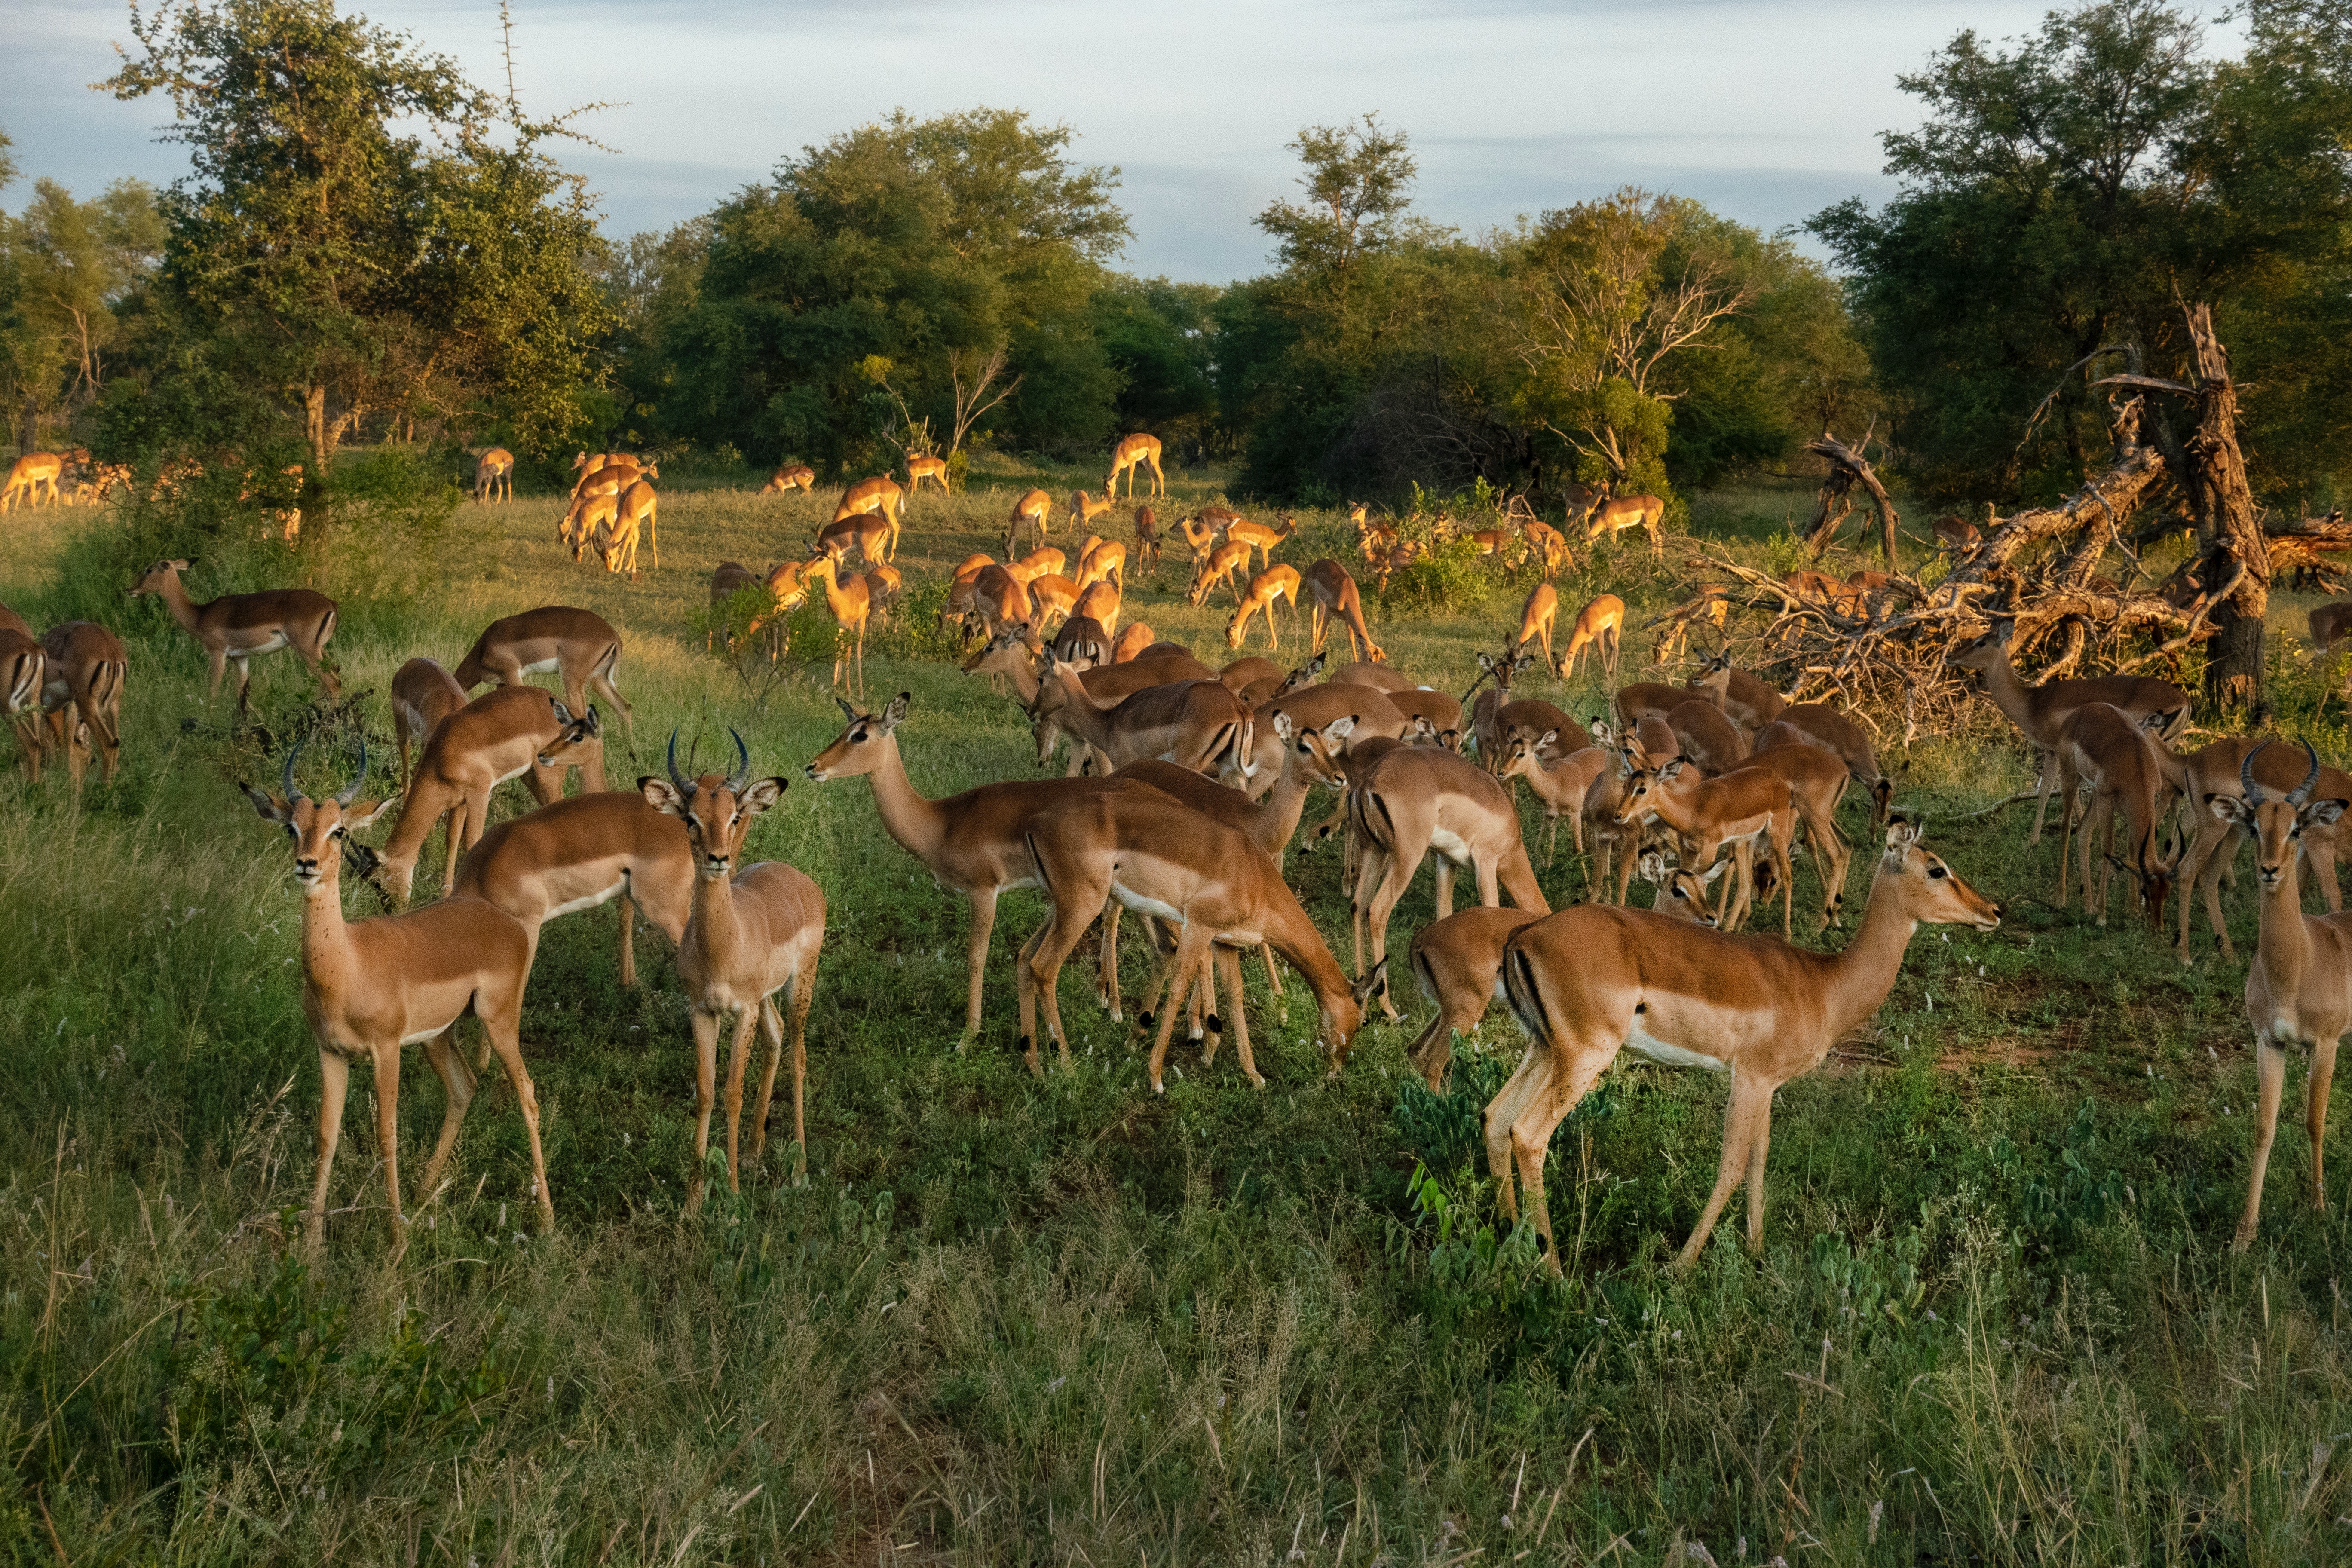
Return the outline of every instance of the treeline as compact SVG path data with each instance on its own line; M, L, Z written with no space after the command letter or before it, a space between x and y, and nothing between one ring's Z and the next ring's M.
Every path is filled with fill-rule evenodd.
M2153 0L2079 5L2004 51L1963 32L1905 85L1926 123L1885 141L1901 194L1882 210L1850 201L1811 220L1840 270L1689 200L1627 190L1474 237L1418 216L1408 137L1375 120L1300 132L1298 195L1257 215L1273 262L1262 277L1222 287L1132 277L1115 267L1129 233L1114 170L1072 161L1069 132L1006 110L878 120L780 161L772 175L674 230L613 242L594 231L592 196L546 154L567 121L532 121L437 58L321 0L213 0L131 19L137 43L110 89L170 99L191 172L162 194L127 181L83 202L46 181L0 229L0 387L22 445L75 443L131 461L177 449L308 450L320 477L346 439L509 447L553 470L575 446L699 450L757 466L805 459L834 477L875 471L917 449L963 461L985 447L1091 460L1125 431L1152 430L1178 460L1236 463L1242 490L1324 502L1489 483L1551 494L1570 479L1668 495L1794 464L1811 434L1873 435L1883 465L1936 496L2011 501L2069 487L2105 447L2101 374L2180 369L2179 300L2211 301L2244 392L2261 484L2327 500L2352 412L2351 24L2326 0L2252 0L2242 58L2207 62L2194 20Z

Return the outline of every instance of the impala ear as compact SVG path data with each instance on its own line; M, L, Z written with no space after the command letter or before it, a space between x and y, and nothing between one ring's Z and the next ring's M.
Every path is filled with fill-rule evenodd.
M1476 661L1480 668L1484 671L1491 674L1494 670L1495 665L1493 658L1483 651L1476 655Z
M2252 815L2242 797L2210 795L2205 797L2205 805L2210 813L2220 821L2234 825Z
M601 736L601 718L595 704L590 703L585 716L584 733L587 738L594 739Z
M2344 815L2348 803L2342 799L2330 798L2309 803L2298 815L2297 824L2298 829L2333 825Z
M1296 729L1289 714L1286 710L1278 710L1273 714L1272 726L1278 738L1286 742L1293 738Z
M284 825L290 820L291 809L289 803L283 798L241 782L238 786L252 805L260 817L274 824Z
M1355 728L1359 721L1358 716L1350 714L1341 716L1328 722L1323 728L1322 733L1327 742L1344 742Z
M1731 867L1733 862L1727 859L1718 861L1705 872L1698 875L1701 885L1709 887L1721 879Z
M370 826L395 803L397 796L377 800L358 802L342 809L342 825L346 829L354 830Z
M1685 767L1685 760L1679 757L1668 761L1658 769L1657 775L1661 782L1668 781L1679 776Z
M1898 816L1889 819L1885 836L1886 857L1892 861L1899 862L1919 840L1922 833L1918 825Z
M775 805L789 786L786 780L779 776L771 776L758 780L748 785L738 798L739 810L754 815L766 811Z
M1360 1006L1385 984L1388 959L1384 957L1360 979L1352 984L1351 990L1354 1000Z
M1547 730L1537 742L1535 749L1538 751L1555 745L1559 739L1559 733L1557 728Z
M905 721L909 709L910 694L903 690L895 697L883 711L881 719L884 732L888 733Z
M1654 848L1642 851L1638 863L1638 876L1644 881L1654 885L1662 882L1667 873L1663 854Z
M663 814L682 818L686 814L686 802L668 781L651 775L639 777L637 782L638 789L648 805Z

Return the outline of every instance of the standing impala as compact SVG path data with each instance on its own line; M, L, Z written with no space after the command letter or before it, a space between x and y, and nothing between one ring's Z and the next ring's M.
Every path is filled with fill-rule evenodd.
M1042 727L1049 719L1102 755L1113 768L1156 756L1197 771L1234 768L1248 775L1255 713L1229 687L1213 679L1146 687L1117 700L1104 701L1088 690L1078 671L1048 657L1040 672L1040 694L1033 709L1033 722Z
M791 1012L796 1180L806 1178L804 1105L806 1019L814 994L827 910L823 893L804 873L782 862L756 862L735 869L752 822L781 798L788 784L781 776L751 781L748 748L733 730L739 765L729 775L704 774L690 783L677 769L673 732L667 755L668 781L648 776L637 782L646 804L687 825L696 873L693 910L679 946L678 966L689 1000L697 1058L697 1132L687 1213L698 1210L703 1193L702 1167L714 1098L717 1037L721 1020L730 1013L739 1017L729 1054L726 1108L730 1191L740 1191L738 1146L744 1079L755 1027L765 1033L771 1050L753 1111L753 1161L763 1151L768 1110L784 1044L784 1028L773 998L780 990Z
M47 683L47 656L41 643L31 636L29 626L5 605L0 605L0 710L16 737L29 779L38 783L44 749L41 732L43 714L42 701Z
M1565 662L1569 678L1572 679L1583 652L1589 647L1610 681L1618 679L1622 630L1625 611L1624 602L1615 595L1602 594L1591 600L1579 613L1570 636Z
M49 728L49 746L64 750L73 788L79 790L86 772L91 740L95 740L102 754L102 777L110 784L120 768L121 704L127 676L127 651L117 635L99 622L66 621L51 628L42 641L46 676L40 702Z
M1616 818L1619 826L1633 826L1652 816L1680 837L1683 846L1682 865L1694 868L1710 866L1727 845L1737 856L1735 881L1718 897L1717 917L1725 931L1736 931L1743 923L1754 899L1753 856L1759 839L1768 847L1782 893L1785 938L1792 934L1792 880L1789 856L1797 821L1793 794L1786 779L1769 770L1741 770L1716 778L1704 778L1679 756L1653 769L1636 771L1627 779Z
M2323 1152L2329 1094L2338 1042L2352 1021L2352 915L2306 916L2302 910L2297 873L2298 838L2314 826L2334 825L2347 809L2346 798L2312 798L2322 773L2319 759L2305 742L2309 770L2299 785L2283 795L2266 791L2252 776L2258 748L2241 767L2241 796L2210 795L2206 809L2254 838L2260 894L2259 944L2245 984L2244 1002L2256 1043L2259 1101L2247 1199L2231 1247L2242 1253L2257 1234L2262 1194L2283 1095L2286 1048L2294 1044L2310 1051L2305 1115L2312 1148L2309 1188L2315 1211L2326 1212Z
M1303 582L1310 599L1311 652L1320 653L1332 625L1343 626L1349 637L1350 658L1378 663L1385 660L1385 654L1373 641L1364 622L1358 585L1339 562L1324 557L1309 564Z
M511 453L503 447L492 447L478 459L474 480L473 498L477 503L499 500L512 502L511 476L515 461Z
M624 988L636 985L633 935L637 910L676 947L691 912L693 876L684 825L652 809L638 793L609 791L569 797L495 825L467 850L458 868L455 894L482 898L519 920L531 937L534 953L541 929L547 921L620 900L618 972ZM561 757L542 752L541 766L555 766Z
M814 783L866 775L885 829L898 845L921 861L940 886L965 894L971 905L967 1018L961 1046L979 1035L984 964L1001 893L1038 884L1024 837L1035 813L1076 793L1147 788L1128 779L1071 779L1007 782L985 785L936 801L917 794L905 771L895 733L908 711L909 695L901 692L877 714L866 713L836 697L848 726L803 769Z
M2169 815L2175 790L2168 775L2180 770L2144 728L2109 703L2087 703L2070 716L2058 736L2062 832L2058 905L2065 906L2068 844L2075 826L2077 790L2082 784L2091 785L2090 802L2081 815L2083 889L2085 909L2104 926L2113 868L2119 866L2136 879L2140 900L2153 930L2161 932L2175 868L2164 859L2158 842L2162 818ZM2115 816L2120 806L2128 824L2128 861L2114 856ZM2096 837L2103 858L2095 895L2090 855Z
M1817 1066L1838 1038L1875 1013L1893 986L1910 940L1921 922L1967 924L1987 932L1999 926L2000 911L1920 844L1917 826L1894 820L1859 931L1842 953L1816 954L1769 938L1738 937L1616 907L1580 904L1518 931L1507 947L1501 972L1507 1000L1531 1043L1525 1059L1486 1111L1486 1141L1502 1215L1516 1221L1522 1191L1554 1274L1561 1271L1544 1192L1542 1165L1551 1135L1625 1047L1661 1065L1703 1068L1729 1074L1730 1096L1717 1182L1675 1267L1693 1264L1743 1173L1748 1184L1748 1246L1760 1248L1765 1202L1763 1184L1773 1098L1780 1086Z
M236 661L238 710L241 714L247 706L248 660L253 657L289 647L305 662L331 698L341 698L340 680L323 663L325 648L336 627L337 607L334 601L311 590L298 588L226 595L203 605L192 601L178 574L193 563L189 559L168 559L152 563L130 590L131 596L160 595L171 615L205 649L210 667L209 701L216 698L226 663Z
M452 675L459 687L468 692L488 681L503 686L520 684L525 675L558 672L567 705L574 713L586 710L591 688L621 715L625 728L633 728L633 712L613 681L623 647L620 637L608 622L592 612L572 606L544 606L493 622L480 636ZM583 766L589 790L604 788L601 758Z
M402 786L405 791L412 777L412 755L421 750L441 720L467 707L467 696L445 667L430 658L417 657L405 661L394 674L390 690Z
M1162 444L1158 438L1148 434L1138 433L1125 437L1116 447L1104 489L1107 500L1113 495L1123 474L1128 477L1128 496L1131 500L1134 484L1134 472L1139 466L1148 466L1151 475L1150 496L1158 497L1165 493L1165 483L1161 465Z
M1049 537L1054 501L1050 493L1041 489L1032 489L1017 500L1009 521L1003 554L1010 558L1015 555L1024 522L1034 524L1041 542Z
M528 1133L535 1195L543 1229L553 1230L554 1215L543 1161L536 1092L521 1058L518 1030L532 943L519 921L492 905L474 898L449 898L409 913L346 923L340 897L341 847L349 832L370 824L389 802L354 800L365 778L365 736L361 737L358 770L341 792L324 801L305 797L293 784L299 744L287 756L280 795L241 785L261 818L285 826L294 845L294 876L303 889L302 935L303 1008L318 1043L322 1089L312 1198L304 1229L310 1252L322 1251L328 1189L353 1059L372 1063L377 1109L376 1158L383 1166L393 1233L390 1261L398 1262L407 1242L399 1174L397 1111L401 1050L419 1041L446 1089L444 1124L420 1187L429 1203L475 1089L475 1079L456 1046L455 1026L468 1012L480 1019L515 1090Z
M445 897L453 889L460 853L484 835L492 791L504 781L527 775L530 792L542 806L562 797L562 770L538 766L539 753L557 742L573 715L546 691L531 685L495 689L448 717L432 731L403 796L400 815L382 853L367 868L383 873L386 893L401 905L411 896L415 868L435 825L447 816L446 858L441 886ZM593 742L598 733L593 707L585 717L587 740Z
M2233 868L2237 849L2246 836L2234 815L2225 817L2210 808L2215 795L2242 796L2242 783L2251 758L2253 775L2271 795L2284 795L2305 776L2303 763L2285 749L2265 750L2269 743L2258 736L2225 738L2178 760L2178 785L2186 795L2197 831L2193 843L2179 857L2179 880L2183 889L2177 950L2180 963L2190 963L2189 935L2194 895L2200 891L2224 958L2234 964L2237 958L2221 910L2219 884L2225 872ZM2331 914L2344 907L2335 865L2344 824L2313 822L2296 836L2303 864L2310 870ZM2352 775L2325 766L2313 789L2320 798L2352 797Z
M2188 695L2174 684L2147 678L2123 676L2048 681L2030 689L2019 679L2010 658L2013 624L2002 621L1981 638L1947 657L1949 663L1981 673L1985 692L2042 755L2036 812L2028 845L2038 844L2048 796L2056 779L2059 734L2068 718L2087 702L2105 702L2124 710L2137 724L2158 713L2179 713L2182 718L2160 732L2158 739L2168 743L2176 737L2189 709Z
M1529 593L1523 605L1520 626L1512 646L1515 650L1533 647L1539 649L1549 675L1558 678L1559 670L1551 648L1559 605L1557 591L1549 582L1538 584Z
M923 480L930 479L945 496L950 490L948 479L949 467L946 459L935 456L908 454L907 460L908 479L904 493L909 502Z

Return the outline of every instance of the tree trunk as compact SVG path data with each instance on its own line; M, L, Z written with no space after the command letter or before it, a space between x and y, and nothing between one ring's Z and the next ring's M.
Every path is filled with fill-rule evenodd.
M1822 437L1807 444L1806 450L1828 460L1831 468L1820 489L1807 540L1811 554L1817 559L1830 543L1853 504L1851 491L1857 483L1867 493L1880 525L1881 547L1889 572L1897 569L1895 533L1899 517L1882 482L1863 454L1870 437L1850 447L1826 432Z
M2237 406L2225 349L2214 336L2210 306L2200 303L2186 308L2187 325L2194 347L2199 423L2184 447L2187 469L2184 485L2206 549L2231 556L2246 568L2235 592L2215 609L2216 636L2209 647L2205 695L2214 712L2244 708L2257 726L2268 719L2263 634L2272 573L2269 548L2258 521L2235 429Z

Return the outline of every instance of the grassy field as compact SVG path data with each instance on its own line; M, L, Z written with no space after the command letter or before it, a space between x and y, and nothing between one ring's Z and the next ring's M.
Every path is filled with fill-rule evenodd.
M2179 966L2117 907L2105 930L2054 908L2055 837L2029 854L2020 815L1966 816L2026 779L2027 759L1998 716L1885 758L1954 867L2008 910L1997 934L1922 932L1886 1008L1778 1103L1765 1253L1751 1259L1727 1223L1687 1279L1665 1271L1713 1181L1725 1089L1713 1076L1624 1063L1560 1131L1551 1184L1567 1282L1494 1222L1477 1116L1519 1050L1510 1020L1491 1016L1439 1098L1402 1070L1419 1017L1368 1027L1344 1079L1321 1080L1302 994L1255 1001L1262 1093L1224 1057L1148 1096L1134 1036L1068 986L1077 1069L1034 1080L1015 1058L1007 952L1040 918L1033 894L1005 900L980 1045L958 1055L965 910L882 832L865 784L795 784L747 851L800 865L825 889L833 920L811 1026L810 1183L793 1188L784 1148L686 1222L693 1073L684 998L659 937L640 933L641 988L618 987L610 906L547 928L524 1019L560 1231L532 1233L520 1120L502 1086L472 1110L446 1194L412 1212L412 1250L391 1270L366 1093L348 1112L324 1260L298 1257L317 1103L284 842L235 792L278 758L205 701L201 658L159 607L90 574L108 520L56 510L12 516L0 596L36 621L101 612L131 646L125 772L112 786L0 782L0 1027L14 1069L0 1111L0 1439L10 1460L0 1525L12 1562L116 1563L2301 1563L2352 1557L2352 1390L2339 1283L2352 1253L2343 1178L2326 1215L2300 1202L2309 1149L2287 1113L2258 1247L2225 1252L2243 1191L2252 1080L2237 964ZM713 564L797 556L830 500L672 488L663 505L660 566L632 584L573 565L555 545L555 500L465 511L423 609L352 605L334 648L388 771L390 673L420 651L454 663L489 618L546 602L589 605L623 628L635 736L612 743L614 783L656 769L673 725L707 757L739 726L760 770L792 775L840 729L823 668L730 668L694 630ZM868 649L869 692L913 694L901 745L926 794L1037 773L1019 711L950 663L910 616ZM1394 662L1456 693L1511 628L1525 580L1434 615L1367 605ZM1022 474L915 505L901 557L912 599L971 550L994 549ZM1804 497L1777 490L1699 498L1695 526L1755 559L1793 560L1781 525ZM1174 565L1130 592L1129 613L1216 659L1225 613L1185 608ZM1643 618L1675 592L1631 547L1560 580L1565 602L1610 586ZM257 711L273 740L310 725L310 679L282 658L257 664ZM1335 851L1293 858L1292 881L1346 957ZM403 1133L412 1171L436 1123L440 1089L412 1054ZM2278 683L2291 718L2316 702L2315 669L2290 647ZM1309 514L1285 560L1337 551L1339 520ZM1582 868L1565 847L1542 878L1555 905L1579 896ZM1395 921L1397 947L1431 911L1425 876ZM2244 879L2230 901L2242 952L2255 929ZM195 593L257 585L197 566Z

